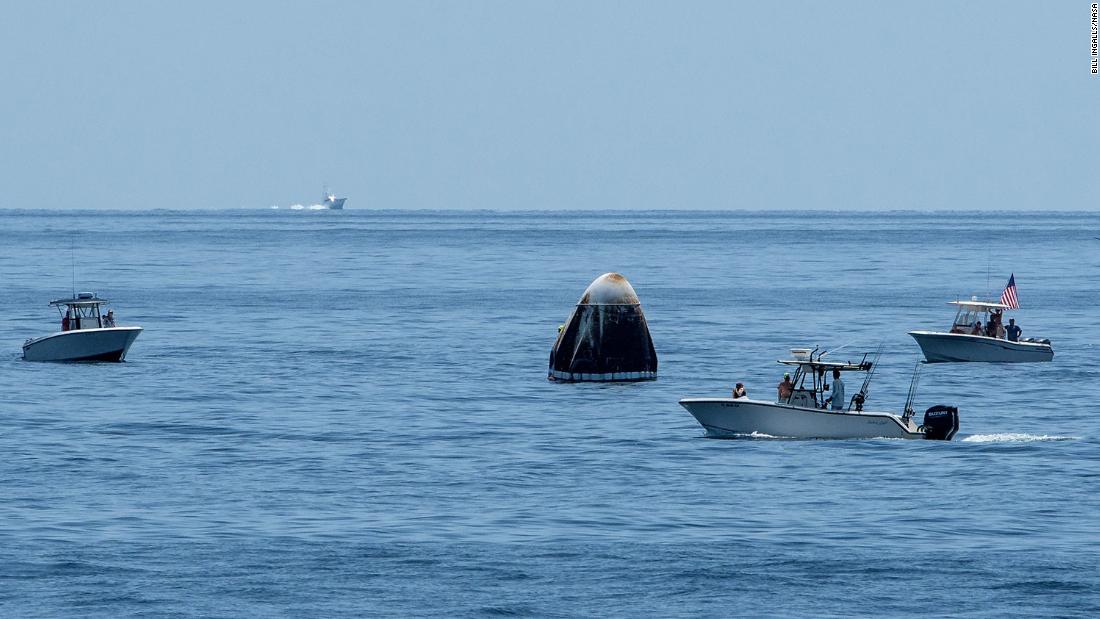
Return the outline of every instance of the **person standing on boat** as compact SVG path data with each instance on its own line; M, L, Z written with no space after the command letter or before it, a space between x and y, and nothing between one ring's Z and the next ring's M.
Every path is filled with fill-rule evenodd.
M110 328L116 326L113 313L113 310L109 310L104 318L103 322L103 326Z
M841 378L839 369L833 369L833 381L830 393L830 397L824 402L828 405L831 404L831 410L843 410L845 401L844 383Z
M1023 330L1016 324L1014 318L1009 318L1009 324L1006 328L1007 338L1010 341L1017 342Z
M1001 310L995 310L990 313L989 320L987 326L987 336L995 338L999 338L1004 337L1000 334L1003 330L1002 323L1002 315Z
M732 396L734 399L743 398L747 398L747 393L743 383L738 382L735 386Z
M789 373L785 373L784 376L783 381L777 385L778 393L778 402L783 403L787 402L793 393L793 389L794 385L791 381L791 377Z
M972 329L971 334L974 335L983 335L983 330L981 321L976 321Z

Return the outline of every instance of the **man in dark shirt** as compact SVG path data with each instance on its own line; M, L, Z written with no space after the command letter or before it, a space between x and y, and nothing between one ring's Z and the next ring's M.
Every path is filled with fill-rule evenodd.
M1009 318L1009 325L1006 327L1007 339L1014 342L1018 341L1021 334L1022 330L1019 326L1015 324L1014 318Z

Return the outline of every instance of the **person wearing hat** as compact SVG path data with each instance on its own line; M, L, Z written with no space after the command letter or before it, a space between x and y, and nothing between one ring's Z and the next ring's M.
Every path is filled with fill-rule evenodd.
M790 373L785 373L782 382L779 383L777 387L778 391L778 402L783 403L787 402L793 393L794 386L792 381Z

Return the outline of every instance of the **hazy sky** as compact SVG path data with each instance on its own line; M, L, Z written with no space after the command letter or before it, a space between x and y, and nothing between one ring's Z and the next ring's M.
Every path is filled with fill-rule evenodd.
M631 209L701 208L954 209L1100 209L1100 76L1090 74L1089 2L663 2L399 1L387 2L23 2L6 5L0 25L0 181L0 208L251 208L317 202L323 182L349 197L348 208Z

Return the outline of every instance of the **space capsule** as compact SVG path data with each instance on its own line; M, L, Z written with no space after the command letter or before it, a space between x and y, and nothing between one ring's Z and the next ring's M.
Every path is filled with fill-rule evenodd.
M559 333L550 355L548 379L553 380L575 382L589 381L598 382L651 380L656 378L658 361L646 320L636 293L626 278L617 273L607 273L594 280L586 289Z

